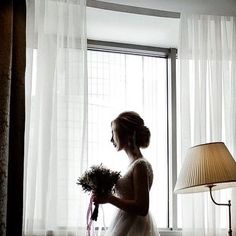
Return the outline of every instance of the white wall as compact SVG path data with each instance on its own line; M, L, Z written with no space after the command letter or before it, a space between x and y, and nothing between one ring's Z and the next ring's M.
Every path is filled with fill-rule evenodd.
M115 42L136 44L141 45L161 47L170 47L177 48L178 44L179 23L179 19L173 18L167 18L126 13L114 11L111 11L87 7L87 34L89 39L93 39L98 40Z
M179 19L175 18L169 18L127 13L100 9L91 7L87 7L87 34L89 39L108 41L143 45L150 46L173 48L178 48L179 30ZM232 15L236 16L236 0L101 0L102 2L113 3L152 9L175 12L183 12L201 14L228 15ZM87 0L94 2L96 3L96 0Z
M136 6L140 7L151 8L161 10L171 11L178 12L189 12L202 14L225 15L229 15L236 16L236 1L234 0L103 0L106 2Z

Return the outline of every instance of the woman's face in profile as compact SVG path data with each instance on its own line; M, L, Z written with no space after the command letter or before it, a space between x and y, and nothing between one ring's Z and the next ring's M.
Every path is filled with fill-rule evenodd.
M119 139L117 128L117 124L116 126L115 122L112 122L111 126L112 132L112 136L111 141L118 152L119 151L123 149L121 148L123 148Z

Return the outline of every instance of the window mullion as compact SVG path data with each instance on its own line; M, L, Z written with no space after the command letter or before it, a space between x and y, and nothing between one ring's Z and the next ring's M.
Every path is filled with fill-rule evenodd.
M168 85L167 87L168 91L168 129L168 168L169 177L168 175L169 197L168 206L169 212L168 227L170 228L177 229L177 197L174 193L174 189L177 177L177 129L176 106L176 58L177 50L171 47L168 59L168 77L167 81Z

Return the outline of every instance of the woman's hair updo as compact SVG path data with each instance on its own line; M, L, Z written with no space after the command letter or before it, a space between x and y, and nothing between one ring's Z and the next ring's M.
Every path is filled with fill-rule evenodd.
M144 148L148 147L150 140L150 134L151 136L149 129L144 125L144 121L143 120L138 113L132 111L128 111L120 114L114 121L117 127L118 134L122 134L132 139L133 144L137 145L140 148Z

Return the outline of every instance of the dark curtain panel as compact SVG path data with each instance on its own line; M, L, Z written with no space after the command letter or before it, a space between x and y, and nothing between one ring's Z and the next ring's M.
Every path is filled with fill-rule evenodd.
M23 177L24 155L24 134L25 112L25 97L24 90L26 42L25 38L26 12L26 5L25 0L1 0L0 3L0 184L0 236L22 236L22 230L23 195Z

